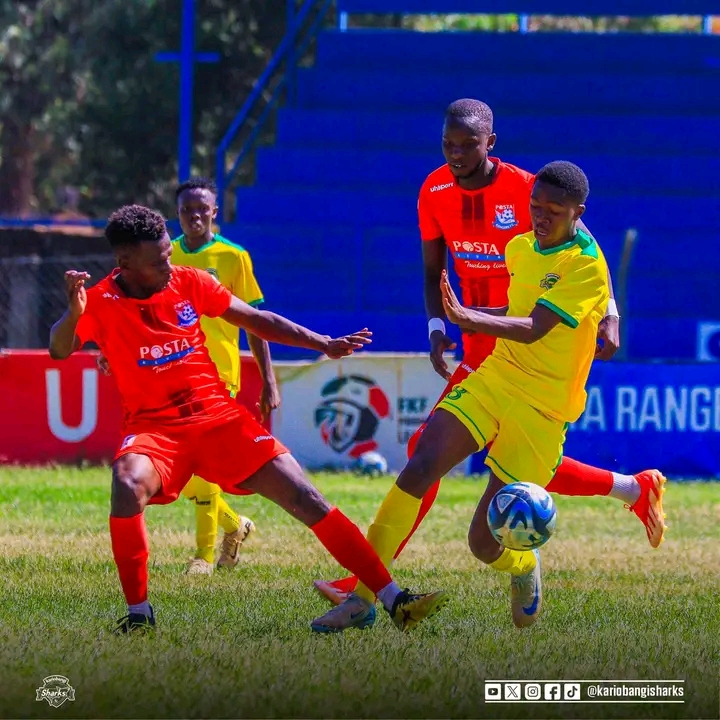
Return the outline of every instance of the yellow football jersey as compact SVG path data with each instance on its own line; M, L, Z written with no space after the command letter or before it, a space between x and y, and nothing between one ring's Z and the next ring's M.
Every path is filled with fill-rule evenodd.
M487 371L494 372L511 386L514 393L542 412L566 422L574 422L583 412L586 401L585 387L595 352L598 325L604 316L609 298L608 271L604 256L594 239L580 231L572 241L548 250L540 249L532 232L515 237L506 247L506 262L510 276L508 316L529 316L537 303L543 305L560 315L562 321L539 341L529 344L498 340L494 351L483 365Z
M189 250L185 244L183 235L173 240L172 264L183 266L190 266L208 271L224 286L240 299L253 306L261 304L264 298L254 274L251 260L248 252L241 246L217 234L212 241L193 251ZM212 318L202 317L201 326L206 336L206 345L221 377L233 394L237 394L240 384L239 329L220 318Z

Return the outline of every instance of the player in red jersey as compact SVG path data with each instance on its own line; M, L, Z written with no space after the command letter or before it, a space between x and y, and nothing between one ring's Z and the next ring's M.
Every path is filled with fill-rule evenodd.
M124 206L110 217L105 234L117 257L118 268L88 291L84 286L89 274L70 270L64 275L69 308L51 330L50 353L54 359L65 359L89 341L95 342L113 370L124 407L124 439L113 461L110 530L113 553L129 613L118 622L118 633L152 629L156 622L147 594L149 549L144 519L144 506L174 502L192 475L199 475L231 494L259 493L308 526L335 559L375 590L399 629L406 630L438 610L446 601L444 592L416 596L400 590L358 528L314 488L287 449L269 434L244 407L232 400L206 348L199 317L220 317L269 341L304 347L339 359L371 342L368 329L335 339L317 334L274 313L259 311L239 300L204 270L170 266L172 248L163 217L145 206ZM365 608L354 616L353 627L370 627L376 616ZM336 632L339 628L329 616L311 626L317 632Z
M495 338L480 334L463 334L463 360L451 376L443 352L454 349L455 345L445 332L445 316L440 289L440 280L450 252L460 283L463 304L470 307L501 307L507 305L509 277L504 258L505 245L514 237L532 230L529 208L534 175L490 155L496 142L492 111L486 104L474 99L462 99L451 104L446 111L443 133L443 151L446 163L428 176L420 190L418 212L425 273L424 292L426 310L429 320L430 358L434 368L448 383L440 399L483 363L495 347ZM575 496L609 495L622 501L644 524L649 542L654 549L662 542L665 525L657 511L664 489L665 479L657 470L648 470L635 475L624 475L586 465L570 458L564 458L546 490L560 494ZM615 302L611 300L599 330L598 359L610 359L619 348L619 319ZM315 586L319 593L336 605L357 587L357 578L345 578L332 582L317 580ZM395 554L399 555L434 503L440 486L437 481L424 497L414 527ZM412 454L424 424L408 442L408 456Z

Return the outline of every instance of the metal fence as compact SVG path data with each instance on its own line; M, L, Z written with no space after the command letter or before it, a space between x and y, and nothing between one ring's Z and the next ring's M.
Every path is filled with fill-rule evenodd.
M71 269L83 270L91 274L90 287L110 272L114 266L114 257L110 254L64 255L45 258L35 255L0 259L0 348L15 349L25 348L30 349L47 347L50 328L66 309L67 305L63 279L64 271Z

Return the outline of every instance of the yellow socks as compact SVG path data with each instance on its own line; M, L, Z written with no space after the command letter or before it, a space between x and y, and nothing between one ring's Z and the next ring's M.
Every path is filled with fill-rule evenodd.
M214 563L215 546L218 532L218 506L219 494L208 495L194 498L196 522L196 557L204 560L210 564Z
M231 534L235 532L239 529L240 523L239 516L228 504L221 495L217 495L217 513L218 523L226 534Z
M530 572L536 567L536 558L534 553L530 551L520 551L504 548L502 554L497 560L490 564L490 567L503 572L508 572L513 575L522 575Z
M397 485L393 485L382 504L373 523L368 530L367 539L387 568L390 564L397 549L411 531L419 512L421 501L400 489ZM370 602L374 602L375 594L360 582L355 593Z

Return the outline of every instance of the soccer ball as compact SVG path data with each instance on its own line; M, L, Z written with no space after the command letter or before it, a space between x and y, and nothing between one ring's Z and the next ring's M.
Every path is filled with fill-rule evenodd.
M495 539L504 547L514 550L530 550L538 548L545 544L554 532L556 523L556 508L552 497L541 487L531 483L519 482L505 486L493 496L488 509L488 525Z
M369 451L362 454L354 463L352 467L354 474L372 477L376 477L387 474L388 470L388 464L385 458L379 453L375 451Z

